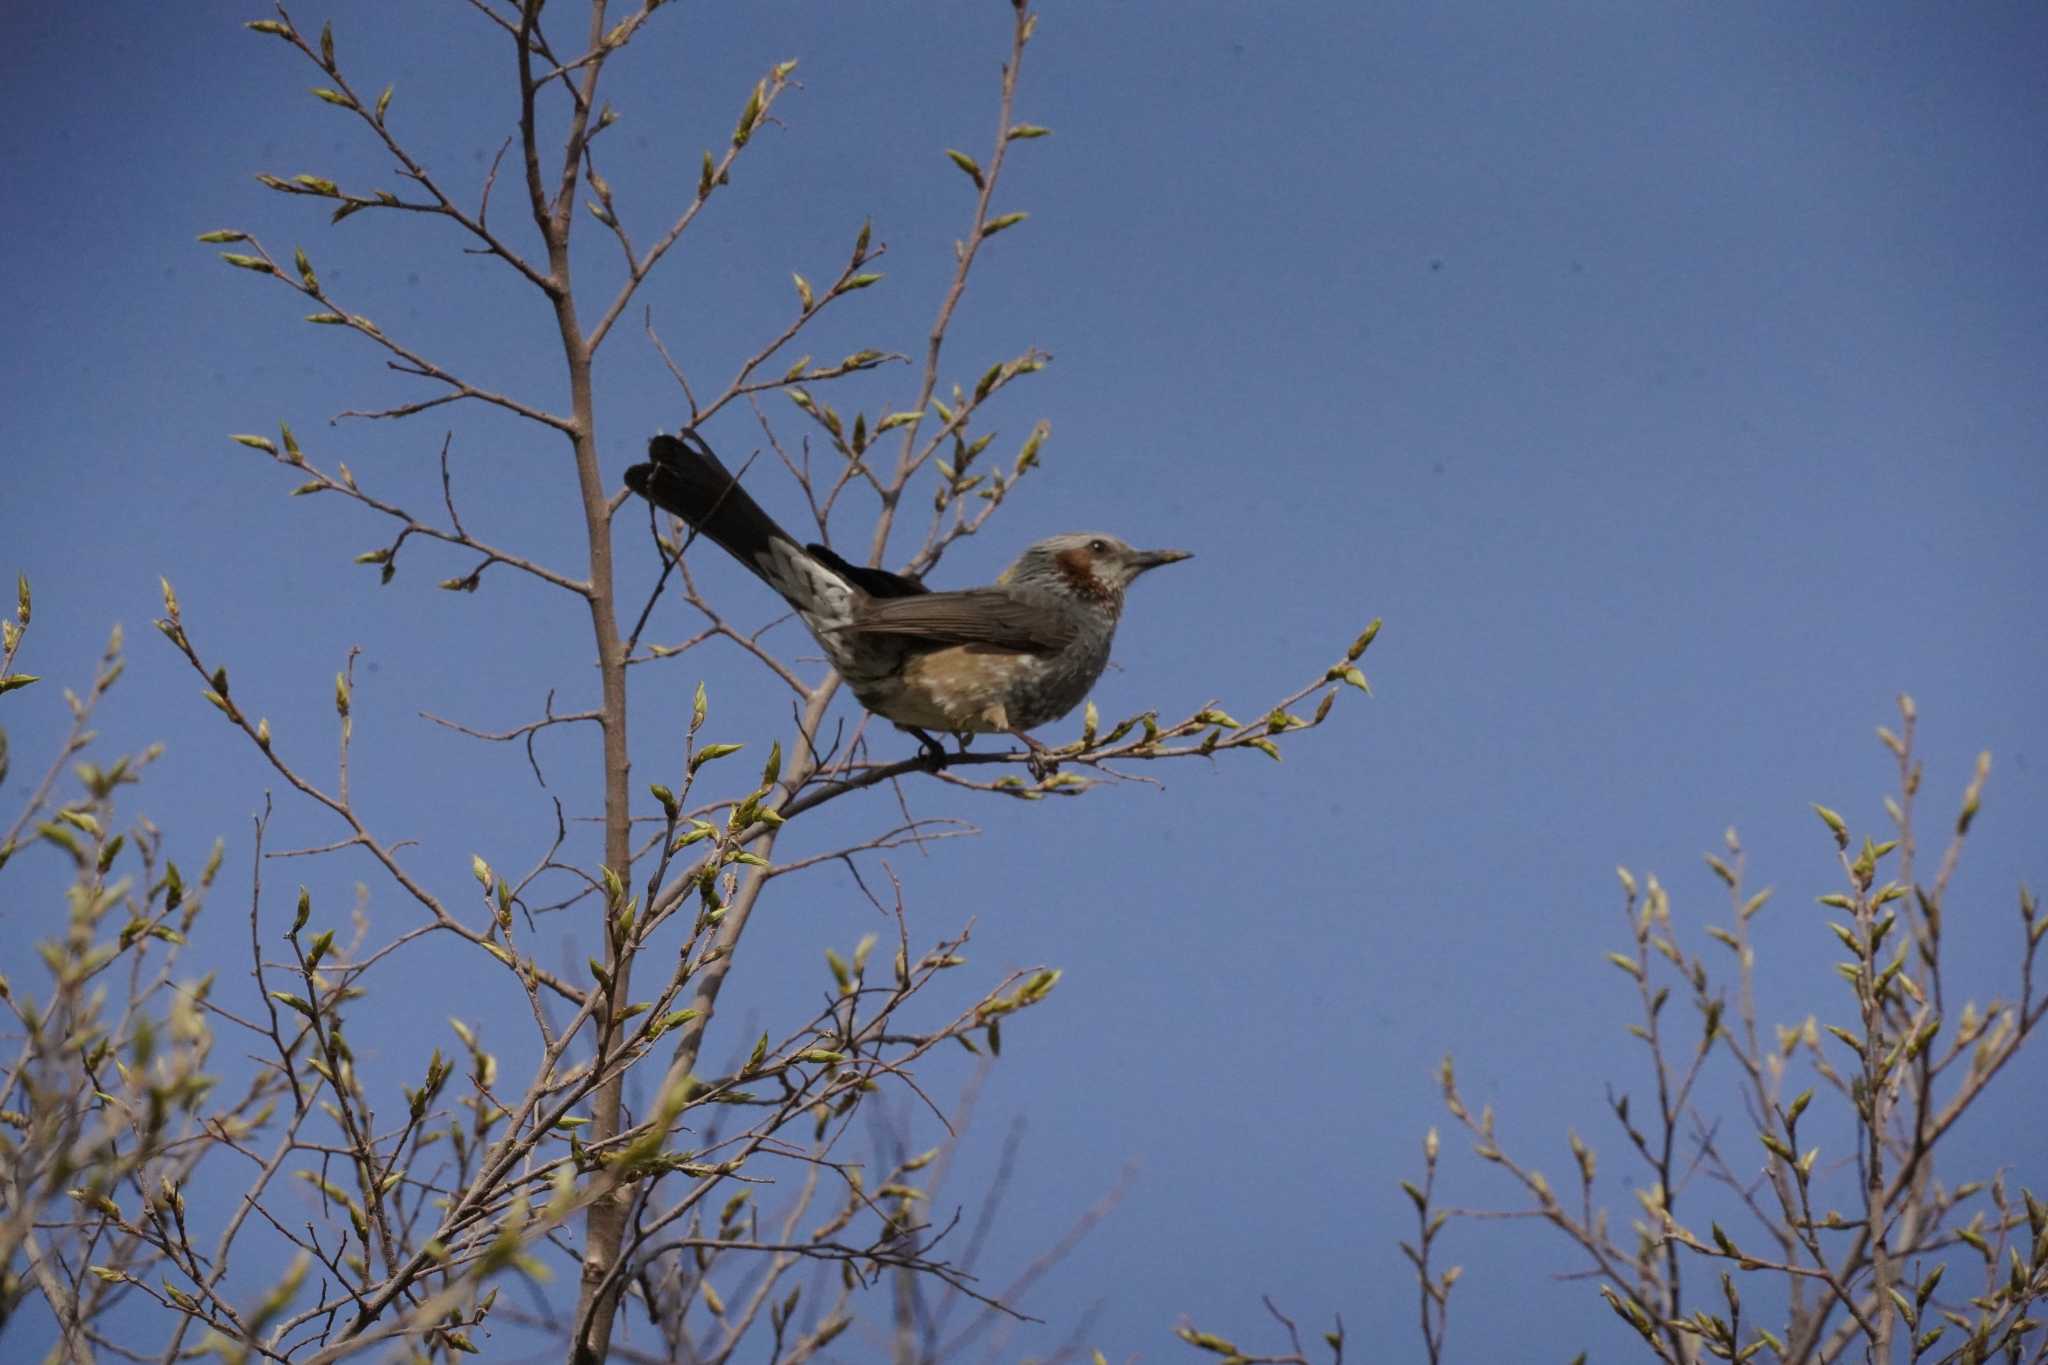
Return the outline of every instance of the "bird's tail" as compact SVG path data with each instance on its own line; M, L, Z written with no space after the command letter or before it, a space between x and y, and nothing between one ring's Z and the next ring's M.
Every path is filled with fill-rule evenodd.
M774 576L776 542L795 547L793 539L762 509L694 432L680 437L659 434L649 442L649 462L631 466L624 477L628 487L661 508L677 516L779 589L781 585Z
M788 535L755 501L693 431L678 437L658 434L649 443L649 462L631 466L624 477L630 489L680 518L753 571L805 615L814 627L834 625L846 617L859 590Z

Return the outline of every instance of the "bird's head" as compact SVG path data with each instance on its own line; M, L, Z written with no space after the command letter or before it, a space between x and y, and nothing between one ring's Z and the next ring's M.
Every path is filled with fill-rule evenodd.
M1113 535L1093 532L1059 534L1031 545L998 580L1006 586L1051 588L1088 601L1117 604L1130 583L1150 568L1190 558L1189 552L1175 549L1137 550Z

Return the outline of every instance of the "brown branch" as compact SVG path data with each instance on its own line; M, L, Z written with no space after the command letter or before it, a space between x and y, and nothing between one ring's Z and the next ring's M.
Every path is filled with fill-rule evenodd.
M916 400L908 410L919 414L904 426L896 472L885 495L870 549L869 564L883 563L898 501L919 462L915 453L918 431L938 386L940 360L951 319L964 295L970 272L986 237L991 202L1001 177L1011 136L1016 88L1025 47L1036 24L1026 5L1016 6L1010 55L1002 70L999 116L994 147L982 175L967 237L956 245L956 268L927 337L925 363Z

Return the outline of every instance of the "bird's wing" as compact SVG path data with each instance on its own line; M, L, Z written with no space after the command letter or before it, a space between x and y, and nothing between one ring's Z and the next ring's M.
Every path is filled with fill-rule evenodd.
M929 589L918 579L877 568L855 565L824 545L813 543L806 547L810 555L875 598L890 598L929 593Z
M970 644L1031 653L1055 653L1071 642L1077 632L1073 623L1052 607L1023 600L1000 588L947 592L934 592L868 601L855 620L840 629L855 632L911 636L943 644Z

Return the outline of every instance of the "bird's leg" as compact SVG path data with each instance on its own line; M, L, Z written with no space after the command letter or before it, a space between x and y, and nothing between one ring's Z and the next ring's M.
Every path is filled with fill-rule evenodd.
M1030 752L1027 756L1027 763L1035 779L1043 781L1057 771L1058 765L1050 756L1052 751L1045 745L1023 730L1013 728L1007 732L1026 745Z
M913 726L901 725L898 728L913 736L921 746L923 759L931 766L935 768L942 765L946 757L946 753L940 742L929 733L921 728Z

